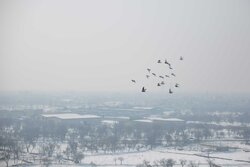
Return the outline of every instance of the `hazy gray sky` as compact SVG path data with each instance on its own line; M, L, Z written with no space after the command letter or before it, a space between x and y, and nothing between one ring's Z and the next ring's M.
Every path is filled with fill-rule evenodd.
M176 62L176 73L181 84L181 91L216 92L250 92L250 0L188 0L162 1L153 0L149 1L129 0L124 1L116 0L91 0L87 1L75 0L45 0L41 1L35 0L12 1L6 0L0 0L0 90L59 90L63 91L76 90L103 90L130 91L138 89L131 84L130 80L144 76L146 67L152 67L158 58L167 58ZM176 61L180 55L184 57L184 62Z

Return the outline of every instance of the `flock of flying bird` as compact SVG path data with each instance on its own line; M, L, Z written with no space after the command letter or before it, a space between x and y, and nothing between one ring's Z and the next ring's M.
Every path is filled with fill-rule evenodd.
M166 79L176 77L175 73L172 72L173 69L171 64L167 61L167 59L164 60L166 61L163 61L159 59L157 62L157 64L163 64L167 65L168 69L171 70L171 74L158 75L155 73L149 68L147 68L147 73L148 73L145 77L148 79L153 77L154 78L158 78L162 81L158 82L157 83L156 87L162 87L160 86L166 85ZM146 92L147 89L143 86L141 90L141 92ZM179 88L179 84L177 83L175 83L174 87ZM171 95L173 92L171 88L171 87L170 85L169 92ZM132 79L131 81L135 84L137 83L136 80ZM183 59L182 55L179 59L181 62Z

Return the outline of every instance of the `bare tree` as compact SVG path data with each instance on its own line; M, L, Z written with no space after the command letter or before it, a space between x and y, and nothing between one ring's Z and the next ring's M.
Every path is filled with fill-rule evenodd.
M73 155L73 159L74 163L78 164L78 162L79 164L84 157L84 154L80 153L82 152L78 152Z
M6 164L7 167L8 167L10 158L11 158L11 152L10 151L6 151L6 150L2 153L1 157L1 161L2 159Z
M198 167L198 164L194 163L196 162L190 161L188 165L188 167Z
M219 167L219 165L216 165L213 160L209 159L207 159L207 160L209 167Z
M159 164L163 167L173 167L176 162L172 159L171 158L169 159L161 159L159 162Z
M116 165L117 158L116 157L112 160L114 160L116 166L117 164Z
M144 159L143 164L144 166L147 167L151 167L150 162L145 160Z
M182 159L179 160L182 167L184 167L184 165L185 165L187 161Z
M136 167L145 167L144 164L137 164Z
M159 161L154 161L153 164L154 167L159 167L160 166Z
M173 167L174 166L176 162L172 159L167 159L167 167Z
M91 162L90 165L92 167L96 167L97 165L93 162Z
M71 158L70 157L70 150L69 146L67 146L65 151L62 152L66 155L67 159Z
M43 157L42 160L44 166L48 167L52 162L52 160L48 157Z
M121 166L124 159L123 157L118 157L119 162L120 160L120 164Z
M61 161L63 158L62 154L61 153L57 153L56 156L57 161L58 159L58 163L61 163Z
M209 167L213 167L213 162L209 157L207 160Z

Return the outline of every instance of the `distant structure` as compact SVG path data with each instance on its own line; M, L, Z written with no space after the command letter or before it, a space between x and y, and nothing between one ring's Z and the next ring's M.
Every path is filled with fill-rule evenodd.
M44 119L53 120L56 122L63 122L69 124L75 124L84 123L91 124L95 123L100 122L101 117L96 115L91 115L85 114L87 115L82 115L74 113L61 113L57 114L43 114L42 116Z

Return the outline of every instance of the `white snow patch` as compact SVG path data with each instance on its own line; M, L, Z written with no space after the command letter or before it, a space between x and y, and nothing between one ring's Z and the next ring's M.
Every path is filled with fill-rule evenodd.
M104 124L111 124L112 125L118 123L118 121L110 120L102 120L101 122Z
M150 120L144 119L140 119L138 120L134 120L135 122L139 122L152 123L154 121Z

